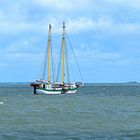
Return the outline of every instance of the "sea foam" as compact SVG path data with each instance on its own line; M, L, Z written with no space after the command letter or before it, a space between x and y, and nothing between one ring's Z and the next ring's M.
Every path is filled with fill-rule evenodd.
M0 105L4 103L5 102L0 102Z

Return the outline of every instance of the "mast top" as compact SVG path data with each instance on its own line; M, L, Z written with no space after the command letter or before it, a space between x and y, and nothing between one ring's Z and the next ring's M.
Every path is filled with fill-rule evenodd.
M52 24L49 24L49 28L50 30L52 26L50 25Z
M63 28L65 28L65 22L63 20Z

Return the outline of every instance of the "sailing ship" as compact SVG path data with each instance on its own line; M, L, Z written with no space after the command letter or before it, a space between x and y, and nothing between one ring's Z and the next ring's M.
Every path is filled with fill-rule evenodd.
M66 40L66 33L65 26L65 22L63 22L62 40L61 48L60 59L60 63L58 64L59 70L57 71L60 71L60 65L61 67L61 80L59 81L57 75L57 79L54 82L51 77L51 72L53 68L53 65L51 68L51 62L53 58L52 57L51 52L52 54L51 39L51 29L52 27L49 23L48 40L47 51L45 59L43 71L42 78L38 80L36 80L36 82L31 83L31 87L32 85L34 89L34 94L58 94L73 93L77 93L78 89L84 85L84 82L82 81L78 82L72 81L74 82L70 82L69 79L67 83L65 80L65 72L66 66L68 59L66 55L67 52L65 38ZM47 80L45 79L46 69L46 63L47 65ZM68 65L67 67L67 72L68 70ZM82 79L81 71L80 73ZM80 71L80 69L78 66L79 70Z

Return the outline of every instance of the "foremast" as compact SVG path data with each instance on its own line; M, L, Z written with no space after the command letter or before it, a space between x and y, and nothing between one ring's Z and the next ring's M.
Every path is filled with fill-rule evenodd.
M46 55L43 68L43 72L42 79L45 80L46 70L46 62L47 64L47 81L50 82L51 80L51 24L49 24L48 38L47 47L46 54L48 55Z

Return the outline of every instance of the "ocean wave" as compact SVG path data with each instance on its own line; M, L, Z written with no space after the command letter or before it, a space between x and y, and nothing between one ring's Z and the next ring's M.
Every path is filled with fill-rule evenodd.
M0 105L4 103L5 102L0 102Z

